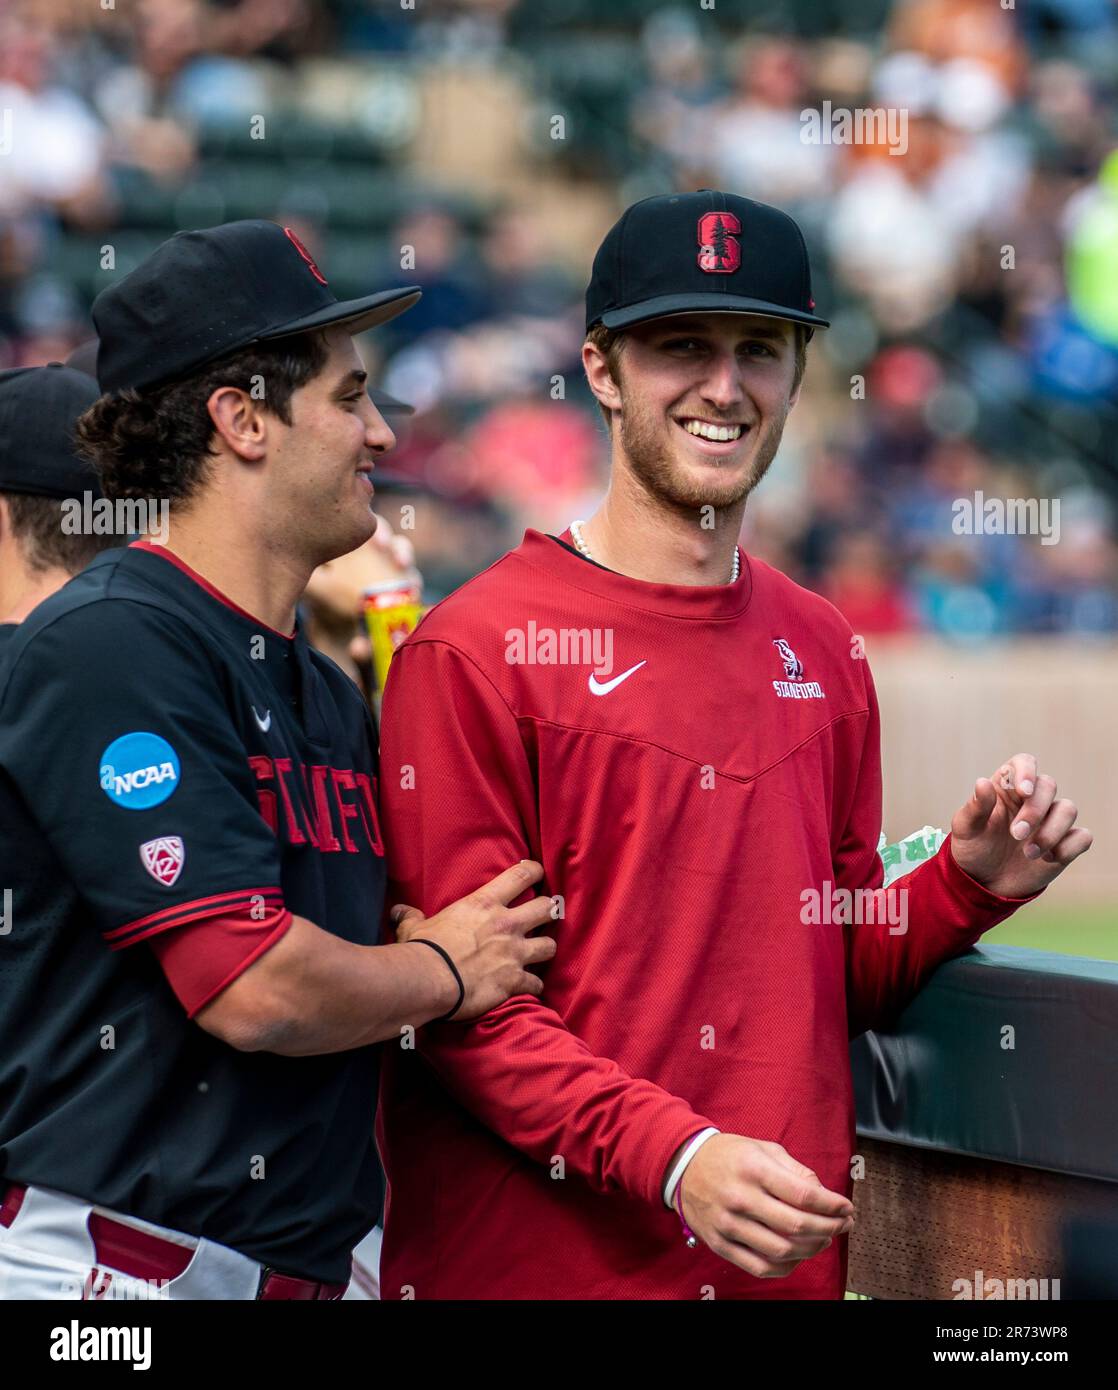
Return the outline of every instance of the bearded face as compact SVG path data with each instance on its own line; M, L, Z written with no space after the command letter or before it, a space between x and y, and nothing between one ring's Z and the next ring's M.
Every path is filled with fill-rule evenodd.
M614 417L623 459L647 492L673 509L691 511L707 505L719 510L741 503L763 478L777 451L790 407L795 403L795 336L790 322L751 315L708 313L655 320L627 331L618 363L619 404Z

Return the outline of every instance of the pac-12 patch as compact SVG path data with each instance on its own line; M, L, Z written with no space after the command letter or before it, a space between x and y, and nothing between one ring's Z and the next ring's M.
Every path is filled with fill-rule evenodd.
M104 751L100 760L100 785L110 799L125 809L142 810L161 804L171 796L179 784L181 772L179 758L170 744L163 738L153 733L140 731L127 734L113 741Z
M140 856L146 870L155 879L166 886L172 886L180 876L185 858L185 848L181 837L175 836L160 837L140 845Z

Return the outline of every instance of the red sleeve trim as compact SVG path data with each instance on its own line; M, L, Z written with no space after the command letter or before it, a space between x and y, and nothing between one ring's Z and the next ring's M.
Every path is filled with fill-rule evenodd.
M244 971L282 938L290 928L294 919L293 914L284 909L276 926L254 949L199 1001L187 1007L188 1018L194 1019L196 1014L239 977Z
M234 916L259 907L262 899L265 908L272 911L283 903L282 892L278 886L242 890L204 897L170 907L110 930L102 935L113 950L122 949L157 933L216 915Z
M241 914L234 916L215 914L171 933L161 933L152 940L151 947L172 989L190 1018L194 1017L284 936L294 920L293 914L281 904L262 919L247 919Z

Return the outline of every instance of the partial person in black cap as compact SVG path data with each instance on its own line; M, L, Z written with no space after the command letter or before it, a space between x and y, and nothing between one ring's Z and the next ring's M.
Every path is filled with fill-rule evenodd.
M78 418L98 397L97 385L90 375L57 362L44 367L0 371L0 645L5 642L31 610L85 567L101 550L121 544L119 537L91 534L63 526L63 501L102 496L94 469L76 454L73 433Z
M0 676L0 886L11 892L15 953L0 982L0 1299L164 1296L185 1299L334 1299L349 1280L353 1247L378 1221L384 1189L373 1138L380 1040L405 1038L433 1018L471 1019L514 993L541 989L525 966L549 958L554 944L526 936L550 916L546 899L508 909L541 875L538 864L518 863L430 920L421 941L379 945L385 886L375 723L358 689L331 661L308 645L295 609L314 568L365 543L374 531L372 471L395 437L370 398L352 335L403 311L419 297L414 286L338 303L316 262L288 228L253 220L175 236L94 301L101 397L83 414L77 432L109 498L168 502L166 543L141 540L102 556L34 612L11 640Z
M392 1194L380 1263L385 1296L486 1299L842 1299L853 1218L851 1036L895 1017L938 963L965 950L1088 849L1092 838L1031 755L1019 754L974 786L941 849L895 886L883 886L879 715L865 652L838 610L737 545L747 500L773 461L802 384L807 339L827 322L815 312L804 240L788 214L731 193L704 190L649 198L630 207L602 241L589 283L583 360L590 387L609 424L611 483L596 513L557 537L529 530L521 545L435 607L393 657L383 705L382 759L408 776L384 781L391 892L427 911L515 854L539 858L562 915L544 997L511 999L471 1029L424 1029L414 1050L386 1050L378 1124Z

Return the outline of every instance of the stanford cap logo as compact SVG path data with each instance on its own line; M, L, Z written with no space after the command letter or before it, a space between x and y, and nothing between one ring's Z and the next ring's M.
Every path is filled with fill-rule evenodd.
M292 229L288 227L283 227L284 232L308 267L313 276L324 286L328 283L307 249Z
M698 266L707 273L728 274L737 270L741 263L741 247L735 236L741 232L741 222L735 214L727 212L708 212L699 218L697 232L699 245Z
M170 836L155 839L140 845L140 854L144 867L151 876L165 886L172 886L180 876L185 858L185 849L182 839L177 836Z

